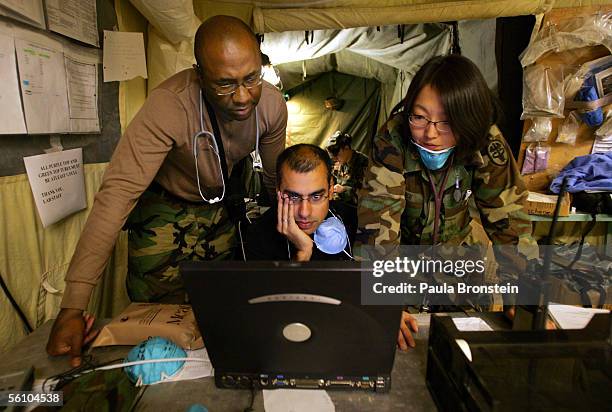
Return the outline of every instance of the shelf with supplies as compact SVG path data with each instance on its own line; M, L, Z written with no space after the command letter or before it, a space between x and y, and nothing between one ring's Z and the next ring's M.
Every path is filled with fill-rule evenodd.
M592 215L587 213L573 213L568 216L562 217L558 217L558 222L584 222L592 220ZM597 214L594 219L598 222L612 222L612 215L608 214ZM552 216L533 215L529 215L532 222L545 221L552 221ZM610 225L610 223L607 224Z
M607 256L612 256L612 215L608 214L595 214L595 222L607 222L604 251ZM558 217L558 222L588 222L593 219L592 215L587 213L570 213L570 216ZM552 216L533 215L529 215L531 222L547 222L552 221Z

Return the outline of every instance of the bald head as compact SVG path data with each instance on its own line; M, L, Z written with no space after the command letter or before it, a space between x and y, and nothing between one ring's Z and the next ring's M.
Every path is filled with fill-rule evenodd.
M261 96L262 89L261 72L261 54L257 40L250 28L242 21L234 17L220 15L212 17L204 22L198 29L195 39L194 53L198 64L194 67L198 75L202 92L217 114L226 119L240 121L248 119L258 103Z
M222 15L218 15L210 18L203 22L198 29L195 36L194 53L198 65L202 66L209 60L213 61L220 53L237 48L259 54L259 45L256 37L249 26L239 19L235 17Z

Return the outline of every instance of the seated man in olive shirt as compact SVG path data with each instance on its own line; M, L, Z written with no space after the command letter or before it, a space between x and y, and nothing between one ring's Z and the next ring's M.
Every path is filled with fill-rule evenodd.
M246 251L247 260L293 260L297 261L322 260L351 260L351 243L355 233L356 223L356 214L340 204L335 204L328 199L332 198L334 181L331 172L331 159L323 149L313 145L299 144L288 148L278 157L276 165L277 183L277 205L266 212L257 222L250 226L247 232Z

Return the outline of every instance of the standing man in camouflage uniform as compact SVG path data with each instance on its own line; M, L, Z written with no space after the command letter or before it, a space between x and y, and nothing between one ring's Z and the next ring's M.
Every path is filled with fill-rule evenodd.
M50 355L70 354L73 367L79 365L82 341L89 336L90 322L85 323L82 314L108 260L119 232L126 222L129 230L129 269L127 285L130 298L135 301L183 302L185 296L177 265L184 260L215 260L228 258L235 243L235 230L225 201L227 181L233 166L256 148L261 155L264 184L272 197L275 191L275 159L284 150L287 110L283 97L275 87L262 81L261 56L257 40L250 28L237 18L216 15L204 22L197 31L194 50L197 65L174 75L152 91L142 108L126 130L114 153L69 267L61 310L54 324L47 346Z
M526 254L535 243L531 236L531 224L527 214L523 211L523 204L528 194L507 144L495 124L496 119L495 102L480 72L472 62L461 56L435 57L424 65L415 76L404 100L374 139L371 158L365 175L364 186L359 194L357 242L361 245L371 245L384 255L396 254L398 245L467 244L471 230L471 217L468 208L469 200L474 201L484 228L493 245L516 245L514 256L496 255L501 273L516 275L525 269L517 265L516 255ZM403 350L414 344L409 329L403 320L398 343ZM412 322L411 316L405 313L404 320Z
M368 159L366 155L351 148L352 136L337 130L330 138L326 147L334 162L333 169L333 175L335 179L334 194L333 200L338 200L354 207L357 207L357 192L361 187L364 173L368 163Z

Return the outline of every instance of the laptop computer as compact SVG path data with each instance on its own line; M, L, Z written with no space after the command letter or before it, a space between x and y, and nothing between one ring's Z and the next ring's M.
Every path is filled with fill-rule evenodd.
M263 389L286 388L356 389L381 392L389 390L402 308L395 306L361 306L361 265L355 262L254 262L224 261L220 262L190 262L182 264L180 270L206 347L214 369L216 385L221 388L256 388Z

